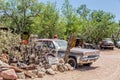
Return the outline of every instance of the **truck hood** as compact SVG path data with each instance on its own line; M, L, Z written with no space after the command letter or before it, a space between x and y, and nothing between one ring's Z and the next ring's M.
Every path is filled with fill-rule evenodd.
M98 50L92 49L88 49L73 47L75 48L70 49L70 54L83 55L87 55L85 56L90 55L99 55L100 53L100 51ZM65 52L67 50L63 49L59 49L59 51Z
M74 47L76 48L72 48L70 51L70 52L75 53L79 54L77 53L81 54L86 55L88 54L88 55L92 54L90 55L96 54L96 55L100 53L100 51L99 50L89 49L78 48Z

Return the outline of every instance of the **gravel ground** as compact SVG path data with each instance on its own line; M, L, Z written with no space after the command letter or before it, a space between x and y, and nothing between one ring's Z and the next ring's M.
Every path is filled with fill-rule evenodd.
M100 56L100 57L96 62L91 65L91 67L81 67L73 71L63 72L64 73L58 72L57 74L53 75L46 75L42 78L36 79L31 79L34 80L120 80L120 49L115 48L114 50L102 50Z

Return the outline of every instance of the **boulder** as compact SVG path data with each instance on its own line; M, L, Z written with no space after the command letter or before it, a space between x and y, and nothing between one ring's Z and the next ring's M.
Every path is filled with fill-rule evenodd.
M9 65L0 60L0 67L9 67Z
M67 66L68 70L70 70L70 71L75 69L69 64L67 63L64 65Z
M0 67L0 72L6 70L10 69L5 67Z
M75 68L71 67L70 71L73 71L74 69Z
M38 70L36 69L32 70L31 70L33 74L37 74Z
M37 66L37 68L36 66L37 70L41 70L41 66Z
M3 77L0 77L0 80L3 80Z
M41 71L45 73L46 73L46 69L43 67L38 66L37 69L37 71Z
M65 62L63 58L61 58L59 59L59 63L60 63L64 64Z
M58 69L57 65L51 65L51 69L55 71L58 71Z
M65 71L68 71L68 67L65 65L63 66Z
M5 79L13 79L11 80L17 79L17 75L15 71L13 70L15 69L10 69L8 70L2 71L1 73L1 77L3 77Z
M55 74L55 71L54 71L50 68L46 70L48 74L53 75Z
M64 69L64 65L62 64L58 64L58 71L62 72L66 71Z
M44 68L45 67L41 68L41 71L45 73L46 73L46 69Z
M21 79L25 79L25 75L24 72L20 72L18 73L17 74L18 78Z
M39 71L38 70L37 74L39 78L43 78L45 74L45 72Z

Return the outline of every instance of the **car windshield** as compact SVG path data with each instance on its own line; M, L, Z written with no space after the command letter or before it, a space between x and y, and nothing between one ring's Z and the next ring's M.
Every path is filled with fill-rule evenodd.
M118 43L120 43L119 39L117 42Z
M110 38L104 38L103 41L106 42L112 42L112 39Z
M104 41L112 41L111 38L106 38L104 39L102 40Z
M55 42L58 48L61 49L67 49L67 41L63 40L56 40Z
M120 38L118 38L117 41L120 41Z

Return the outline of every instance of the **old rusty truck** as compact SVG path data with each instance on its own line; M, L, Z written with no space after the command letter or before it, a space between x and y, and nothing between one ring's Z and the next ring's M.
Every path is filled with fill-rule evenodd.
M71 66L75 68L79 66L77 65L84 65L89 66L94 62L100 57L100 51L99 50L91 49L85 49L77 47L72 47L74 48L70 49L70 54L69 55L68 62ZM57 57L59 58L63 58L65 55L67 47L67 41L58 39L39 39L38 38L37 43L40 47L41 43L43 46L43 44L52 49L55 49L57 52Z

